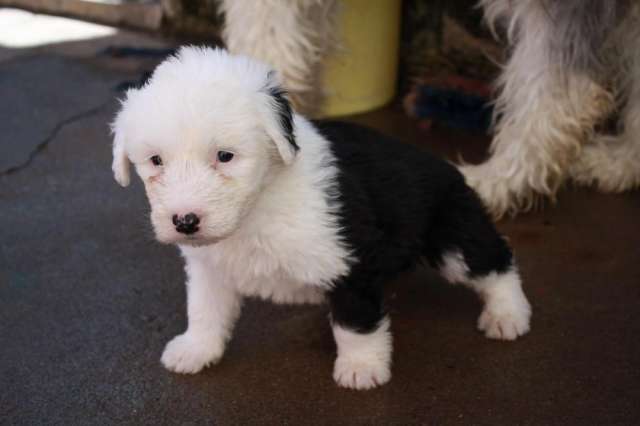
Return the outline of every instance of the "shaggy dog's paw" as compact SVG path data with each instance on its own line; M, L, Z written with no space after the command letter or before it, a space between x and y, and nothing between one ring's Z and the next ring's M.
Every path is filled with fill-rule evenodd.
M545 183L527 179L527 175L533 173L523 169L521 172L522 178L516 179L507 177L501 172L510 165L505 165L490 161L479 165L470 165L458 166L459 171L464 175L466 183L474 189L493 218L497 220L506 215L528 210L534 206L541 194L553 195L551 190L545 189Z
M516 301L519 303L498 303L487 305L478 320L478 329L484 332L487 338L507 340L515 340L516 338L525 334L529 331L530 327L531 308L526 299Z
M371 389L384 384L391 379L390 363L383 360L369 359L361 359L344 356L338 357L335 363L333 377L337 384L342 387L361 390Z
M190 374L194 374L199 372L206 366L215 363L221 358L223 349L214 344L210 344L206 339L187 332L172 339L166 346L161 358L162 364L169 370L177 373Z
M304 289L295 294L294 303L299 304L310 304L315 305L324 303L326 301L326 297L324 291L318 289L312 288L314 289Z
M466 165L458 166L458 168L465 178L466 183L473 188L491 214L495 219L500 218L512 210L513 210L517 200L517 191L514 192L509 186L509 180L498 175L492 170L490 164L485 163L480 165Z
M631 140L627 137L618 137L598 135L592 144L585 146L576 161L572 163L569 172L574 181L583 185L593 185L602 192L620 192L632 189L640 186L640 169L638 165L640 157L635 140Z
M275 292L271 295L271 299L274 303L283 304L311 304L315 305L325 303L325 293L321 289L315 288L301 288L294 291Z

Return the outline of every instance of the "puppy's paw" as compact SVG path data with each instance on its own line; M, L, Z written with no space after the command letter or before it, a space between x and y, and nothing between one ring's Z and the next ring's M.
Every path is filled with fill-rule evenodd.
M525 299L517 303L490 304L486 306L478 320L478 329L484 332L487 338L506 340L515 340L516 338L525 334L529 331L530 327L531 307Z
M191 374L197 373L207 366L215 363L222 357L223 349L219 345L211 344L209 339L197 335L192 333L187 332L177 336L167 344L161 358L161 361L165 368L176 373Z
M371 389L382 385L388 382L391 378L390 363L379 359L361 359L345 356L337 357L334 368L333 377L339 386L352 389L363 390Z

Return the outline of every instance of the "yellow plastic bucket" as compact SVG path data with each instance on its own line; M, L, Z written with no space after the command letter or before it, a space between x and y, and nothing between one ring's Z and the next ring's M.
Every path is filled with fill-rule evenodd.
M340 5L339 32L341 44L335 52L328 57L323 78L325 98L321 110L321 116L327 117L351 114L372 110L388 103L395 96L397 72L401 14L401 0L343 0Z

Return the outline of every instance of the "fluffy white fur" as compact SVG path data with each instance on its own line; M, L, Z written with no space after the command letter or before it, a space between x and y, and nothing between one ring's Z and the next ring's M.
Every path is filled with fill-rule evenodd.
M333 378L340 386L355 389L370 389L381 385L391 380L392 336L389 330L390 326L390 319L386 316L375 331L367 334L360 334L337 325L333 325L333 334L336 342L338 355L334 368Z
M321 82L323 60L336 44L338 1L332 0L222 0L220 4L225 15L225 24L223 35L227 47L231 53L245 54L261 60L273 66L282 76L284 85L297 109L308 114L314 113L322 97Z
M495 217L532 208L540 196L553 199L560 186L569 176L579 183L594 184L603 191L623 191L640 185L640 109L638 105L640 70L637 49L640 44L640 6L633 4L622 27L610 37L611 57L602 80L608 83L607 88L582 74L566 69L554 61L548 50L553 32L550 27L553 23L544 7L538 1L482 0L486 19L492 27L498 22L506 23L507 37L512 49L512 53L497 82L498 96L495 102L496 112L495 133L488 162L478 165L463 165L461 169L469 184L474 187ZM617 105L626 104L620 137L607 137L594 134L594 126L612 112ZM623 95L632 88L629 96Z
M441 275L451 283L461 283L473 289L484 302L484 308L478 320L478 329L484 332L487 338L513 340L529 331L530 327L531 307L522 289L521 282L518 272L513 268L503 273L494 272L482 277L469 277L469 269L461 252L453 252L444 256L443 264L440 268Z

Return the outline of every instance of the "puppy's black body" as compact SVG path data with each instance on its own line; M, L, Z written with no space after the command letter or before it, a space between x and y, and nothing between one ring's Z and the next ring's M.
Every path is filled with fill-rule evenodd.
M329 141L339 169L338 185L340 221L345 242L354 252L357 261L352 267L350 274L334 286L330 295L333 322L362 333L374 330L385 315L382 300L382 285L403 271L415 266L424 258L432 266L438 268L442 266L444 255L458 252L464 257L470 279L487 275L492 272L504 272L512 266L512 254L504 239L499 235L475 192L467 186L462 175L451 165L412 146L394 140L372 130L352 124L336 122L315 122L319 130Z

